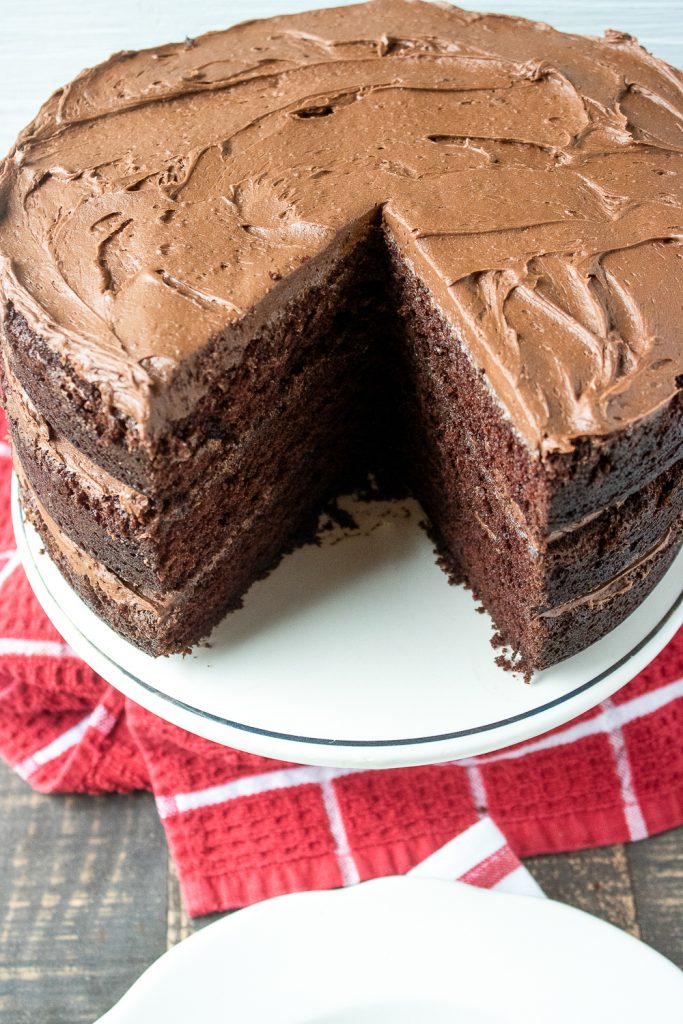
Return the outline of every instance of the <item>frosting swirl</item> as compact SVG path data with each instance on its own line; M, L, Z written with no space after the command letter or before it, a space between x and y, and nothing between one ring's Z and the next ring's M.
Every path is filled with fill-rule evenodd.
M517 430L534 451L569 450L576 436L611 434L651 414L672 399L683 372L680 302L683 285L683 77L622 33L608 32L602 41L560 33L543 24L407 0L373 0L367 4L248 23L176 45L114 56L55 93L21 135L0 169L0 293L81 375L97 384L104 399L139 421L144 433L155 403L172 387L183 362L215 335L230 329L353 224L378 215L466 344Z

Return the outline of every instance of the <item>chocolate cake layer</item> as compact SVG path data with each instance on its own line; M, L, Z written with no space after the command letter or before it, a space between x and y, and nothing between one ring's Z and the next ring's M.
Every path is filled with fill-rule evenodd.
M562 532L539 552L509 515L506 504L492 506L491 500L485 497L481 478L460 471L459 477L471 491L467 491L470 512L497 545L505 546L517 564L527 564L527 588L535 565L542 567L534 606L546 611L602 585L602 580L612 578L650 550L671 529L675 529L683 513L683 472L678 464L641 491L607 509L580 527ZM13 429L15 447L33 491L63 532L98 561L110 566L126 584L163 594L165 588L179 586L191 573L185 570L177 580L165 561L155 570L152 565L161 562L162 556L195 547L187 542L187 522L193 523L192 540L216 531L216 521L211 516L201 517L193 496L167 524L162 544L145 544L147 529L137 516L104 493L88 490L64 457L57 459L49 448L36 454L24 447L19 430ZM153 555L140 564L140 551L149 549ZM224 544L231 536L228 531L220 537ZM454 516L457 525L462 523L462 513ZM505 557L497 547L497 561ZM462 532L456 524L455 535L462 537Z
M67 442L54 437L25 394L20 404L21 386L12 379L7 404L15 449L33 490L58 526L90 555L110 566L127 584L145 586L157 592L180 585L195 569L189 562L199 538L211 538L212 543L225 543L233 533L232 520L245 510L243 498L233 510L235 486L225 487L226 479L236 479L221 461L206 485L178 496L171 509L159 511L149 498L122 485ZM457 536L463 515L462 503L485 529L516 552L516 563L527 560L530 568L540 565L539 595L527 602L532 607L551 608L601 585L648 551L680 519L683 512L683 473L679 462L630 497L594 512L588 519L545 535L531 531L486 470L485 454L477 449L468 417L464 440L454 436L449 424L457 406L453 402L443 423L430 422L429 438L443 436L443 470L437 475L425 449L413 454L428 477L421 483L413 477L413 488L432 511L433 521L443 523L451 508ZM438 512L429 497L435 480L444 473L450 477L450 490L441 497L444 509ZM351 464L334 479L333 491L357 478ZM259 452L248 459L251 469L255 464L261 492L268 478L258 460ZM401 403L410 422L422 415L404 394ZM431 323L424 336L443 346L443 339ZM368 467L367 452L358 453L358 466ZM339 367L335 379L345 379ZM314 408L308 398L307 413ZM321 381L313 381L314 392Z
M222 442L258 425L257 418L278 402L277 388L291 366L295 371L306 362L311 344L332 327L334 319L361 315L368 300L367 275L358 275L356 265L365 263L372 218L366 218L344 230L326 250L306 263L298 277L299 291L292 295L292 281L283 282L283 304L259 310L235 327L232 338L212 338L191 368L183 365L183 373L192 374L196 391L203 386L200 382L211 381L212 389L199 397L151 448L137 444L137 425L131 425L132 439L125 422L104 406L99 392L90 383L74 376L11 307L5 326L9 365L33 401L56 430L114 476L133 487L159 498L174 495L199 481L214 460ZM350 311L347 292L351 275L360 290ZM234 347L241 348L244 334L249 338L237 361ZM301 296L306 295L306 308L302 307Z
M227 612L240 606L240 596L253 581L253 565L261 565L261 572L273 567L283 552L279 545L267 546L268 516L255 524L257 528L228 549L181 592L167 592L161 601L125 585L117 575L77 547L57 526L20 474L22 504L55 562L83 600L115 630L154 656L191 647L208 623L211 630ZM604 635L631 613L659 581L677 553L681 533L671 529L655 547L609 581L578 599L536 616L515 617L518 609L508 575L496 571L496 549L485 530L475 539L486 573L481 576L483 587L474 591L489 606L496 621L512 622L515 632L507 634L507 642L519 651L527 651L538 669L572 655ZM446 568L457 575L463 571L464 566L452 557ZM228 578L235 583L234 595L229 595L223 582ZM235 563L247 571L242 578L235 570ZM468 566L465 572L476 572L476 566Z
M445 568L472 587L528 668L545 666L593 641L631 612L669 564L680 541L683 441L683 351L679 300L683 287L682 76L618 32L597 40L563 34L536 23L407 0L373 0L368 4L249 23L175 46L116 55L51 97L0 168L0 260L5 398L25 500L47 546L77 588L119 631L156 655L197 641L312 522L320 503L371 469L399 478L425 505Z
M372 466L390 416L384 413L382 357L384 346L378 345L382 307L371 275L378 239L370 236L353 249L353 262L339 261L327 288L310 289L305 307L301 305L283 325L283 335L270 338L272 356L253 369L248 390L238 378L207 430L202 479L180 477L172 499L163 493L152 499L122 484L52 430L9 368L5 367L8 394L6 404L16 451L27 475L52 517L80 547L104 561L125 581L157 590L176 588L196 572L198 551L208 555L230 541L244 526L247 510L292 488L290 476L307 482L301 505L312 508L363 477ZM235 415L235 408L250 402L249 415Z

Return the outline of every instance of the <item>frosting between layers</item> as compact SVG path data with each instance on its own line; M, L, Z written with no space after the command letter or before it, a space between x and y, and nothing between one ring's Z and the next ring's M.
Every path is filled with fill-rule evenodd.
M54 521L36 495L21 468L18 464L16 468L22 489L38 513L43 527L72 570L85 578L109 600L129 606L138 612L148 612L162 620L171 613L178 602L183 599L182 593L173 591L159 598L143 593L127 584L72 541ZM534 618L555 618L584 605L594 609L625 594L637 583L639 571L651 562L672 543L676 541L676 531L670 527L656 544L646 553L599 587L586 594L551 608L541 610ZM209 565L201 569L195 578L197 583L213 566L218 559L213 559Z
M104 498L114 498L126 513L135 519L140 519L150 507L150 500L142 493L116 479L62 436L57 435L37 409L12 371L4 354L2 360L2 374L7 385L4 398L7 414L20 430L23 442L28 443L38 452L42 450L63 464L66 470L77 476L79 485L98 501Z
M221 550L204 564L199 565L193 577L181 588L160 593L149 588L143 589L134 587L93 557L70 538L53 519L31 485L19 461L15 460L15 470L20 483L22 494L29 502L24 501L24 507L33 508L39 517L35 525L37 529L43 528L70 568L79 575L85 577L94 589L98 590L109 600L129 606L136 611L152 614L161 622L166 621L178 607L189 599L196 599L205 577L209 577L220 561L226 558L226 549Z
M61 461L67 470L77 475L79 486L84 487L96 501L105 498L115 498L126 513L139 520L150 508L150 501L143 493L121 482L64 438L53 431L39 412L3 357L3 372L9 386L6 390L5 400L8 414L17 425L24 440L29 442L36 450ZM509 528L519 534L526 541L531 558L537 558L556 541L580 530L612 508L617 508L624 504L625 498L601 506L575 522L546 534L536 535L526 521L519 506L500 489L500 480L494 480L480 465L479 472L484 475L508 522ZM495 533L477 514L473 512L481 527L492 539L497 540ZM475 439L470 437L471 451L474 451Z
M220 331L238 352L245 342L231 328L334 242L347 225L376 211L456 329L518 431L534 451L568 450L575 436L610 434L651 414L671 399L683 368L680 304L683 281L683 76L618 32L597 40L558 33L542 24L406 0L373 0L368 4L249 23L178 45L114 56L56 93L22 134L0 170L0 296L24 315L31 327L99 389L103 401L137 419L145 433L155 406L178 385L185 361Z
M135 611L149 614L161 620L172 611L174 594L155 599L132 587L77 545L63 532L49 514L34 492L19 464L15 467L22 491L29 498L28 509L30 514L32 505L39 516L39 521L35 524L37 528L43 527L51 540L72 571L88 580L92 587L110 601L132 607Z
M591 609L598 607L630 591L638 581L638 571L648 564L661 552L668 548L675 539L676 532L673 528L669 528L650 550L629 565L605 583L586 594L540 612L538 618L554 618L573 611L582 606L586 606Z

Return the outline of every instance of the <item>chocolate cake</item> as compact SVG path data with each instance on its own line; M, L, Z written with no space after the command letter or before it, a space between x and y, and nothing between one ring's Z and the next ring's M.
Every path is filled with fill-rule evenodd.
M182 650L199 641L310 526L322 504L371 471L397 479L423 503L445 570L471 587L527 670L547 666L596 641L634 610L670 566L681 541L683 429L683 76L617 31L599 40L560 33L543 24L408 0L373 0L367 4L252 22L175 45L117 54L52 95L1 166L0 253L4 395L24 507L57 564L79 593L114 629L154 656Z

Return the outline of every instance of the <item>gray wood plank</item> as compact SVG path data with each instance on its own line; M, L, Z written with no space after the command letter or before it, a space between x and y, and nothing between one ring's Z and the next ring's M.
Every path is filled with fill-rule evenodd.
M647 942L683 969L683 827L636 843L568 854L528 858L526 864L549 896L578 907L614 923Z
M579 908L606 920L634 935L639 937L639 928L626 851L623 844L591 850L578 851L566 854L530 857L524 862L548 896L557 900Z
M33 793L9 771L0 767L0 1022L10 1024L66 1022L73 1024L93 1021L114 1003L150 963L169 947L222 915L191 920L182 908L177 880L152 800L145 795L122 798L43 797ZM641 843L559 855L529 858L525 861L548 895L596 914L643 938L683 967L683 828Z
M627 858L630 871L638 921L643 939L683 968L683 828L679 828L631 845L627 849Z
M189 917L182 904L177 874L173 861L169 853L168 862L167 940L167 947L169 948L214 921L225 915L219 912L196 918Z
M166 949L167 859L165 841L152 799L146 795L119 797L48 797L37 795L0 764L0 1020L5 1024L79 1024L92 1021L111 1006L142 971Z

